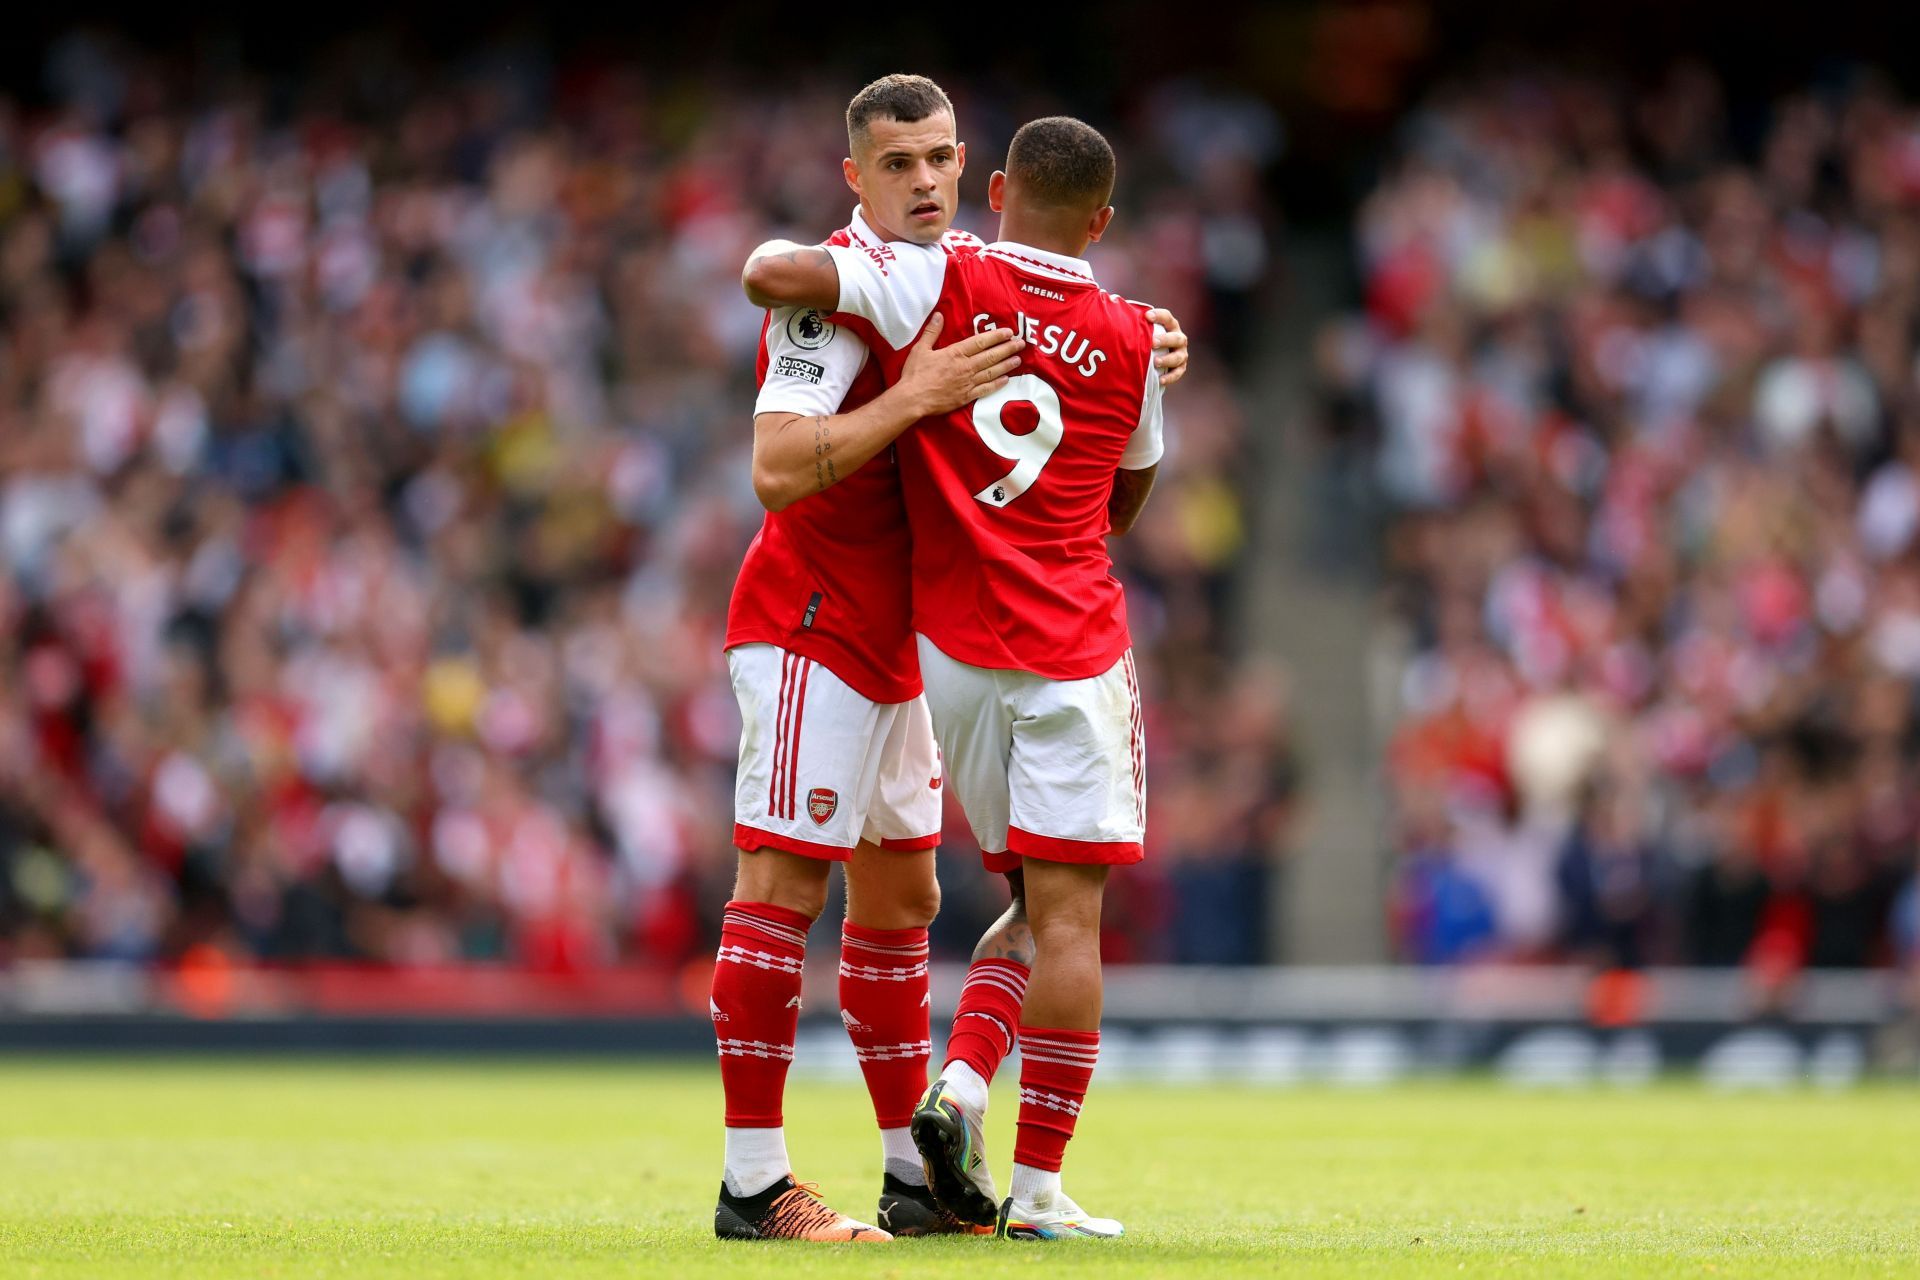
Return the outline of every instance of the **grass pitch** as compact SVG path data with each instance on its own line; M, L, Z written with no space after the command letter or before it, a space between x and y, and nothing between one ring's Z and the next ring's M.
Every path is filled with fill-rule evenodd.
M0 1274L7 1277L738 1276L1268 1276L1920 1276L1920 1092L1887 1086L1843 1094L1715 1095L1676 1085L1641 1093L1520 1094L1485 1084L1433 1084L1374 1093L1097 1086L1070 1156L1068 1186L1085 1205L1129 1224L1125 1241L1051 1246L967 1239L856 1246L721 1244L709 1232L719 1161L719 1098L715 1069L587 1066L0 1060ZM877 1187L877 1140L859 1087L795 1083L788 1129L798 1171L848 1210L870 1216ZM988 1140L1003 1182L1011 1148L1012 1096L998 1090Z

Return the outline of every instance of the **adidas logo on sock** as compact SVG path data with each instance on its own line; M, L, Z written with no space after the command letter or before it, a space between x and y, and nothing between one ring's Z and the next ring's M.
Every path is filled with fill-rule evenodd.
M711 1020L717 1023L730 1021L729 1017L720 1009L716 1002L710 998L710 1010Z
M842 1010L842 1020L848 1032L862 1033L869 1032L871 1028L859 1022L849 1010Z

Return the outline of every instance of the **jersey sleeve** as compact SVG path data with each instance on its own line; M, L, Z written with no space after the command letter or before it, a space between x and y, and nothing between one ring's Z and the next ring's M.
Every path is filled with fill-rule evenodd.
M827 246L839 272L840 290L838 310L869 321L881 339L898 351L912 342L934 310L944 285L949 255L940 247L894 243L868 248L857 246Z
M825 315L812 309L787 307L773 310L766 332L768 366L755 403L754 413L787 412L810 417L837 413L870 355L866 347L855 334L832 323Z
M1120 468L1126 470L1142 470L1157 464L1164 454L1162 405L1163 388L1150 351L1139 422L1132 434L1119 463ZM1155 336L1164 331L1161 326L1155 325Z

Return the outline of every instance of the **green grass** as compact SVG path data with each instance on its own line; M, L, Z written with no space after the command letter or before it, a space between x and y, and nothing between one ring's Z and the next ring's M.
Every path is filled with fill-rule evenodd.
M900 1241L891 1246L719 1245L708 1226L718 1174L718 1087L712 1067L152 1062L0 1062L0 1277L737 1276L1102 1276L1787 1276L1920 1275L1920 1094L1898 1088L1722 1097L1678 1084L1643 1093L1519 1094L1480 1082L1366 1092L1097 1087L1069 1160L1068 1186L1086 1206L1129 1223L1125 1241L1049 1246L974 1240ZM871 1114L858 1087L796 1083L789 1104L789 1136L798 1169L845 1209L871 1215L878 1172ZM1012 1098L998 1095L989 1140L1003 1178L1011 1141Z

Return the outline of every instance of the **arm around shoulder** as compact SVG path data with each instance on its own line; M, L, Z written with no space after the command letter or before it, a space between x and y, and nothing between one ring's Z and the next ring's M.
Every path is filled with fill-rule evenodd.
M742 273L742 286L749 300L759 307L801 306L822 310L836 310L840 296L839 272L832 255L822 248L801 245L785 240L773 240L760 245L749 258Z
M1119 462L1109 500L1109 533L1116 536L1129 533L1141 513L1153 486L1164 451L1163 426L1163 384L1160 370L1150 358L1144 381L1139 419ZM1156 324L1156 335L1165 330Z

